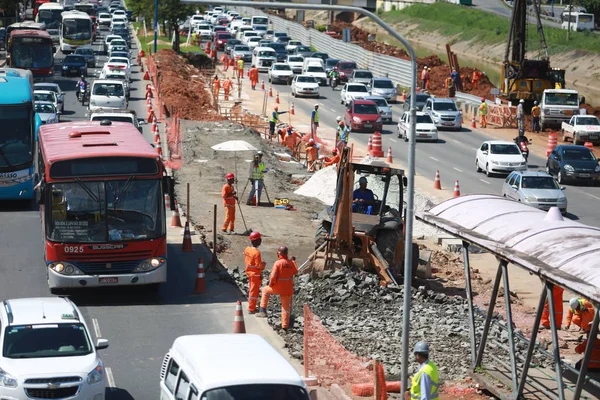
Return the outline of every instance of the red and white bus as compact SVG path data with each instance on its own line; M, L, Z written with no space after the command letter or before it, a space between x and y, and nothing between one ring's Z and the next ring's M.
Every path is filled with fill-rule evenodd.
M55 48L53 44L53 39L47 31L41 30L15 30L10 33L7 49L7 55L8 65L13 68L27 69L32 72L35 81L52 81L54 78L54 56Z
M51 124L40 128L39 139L38 168L41 180L37 189L37 197L40 208L45 246L44 253L50 290L55 293L63 289L120 285L149 285L152 290L167 279L167 255L165 192L173 199L173 187L172 178L164 176L165 168L156 151L130 123L107 121L86 121Z

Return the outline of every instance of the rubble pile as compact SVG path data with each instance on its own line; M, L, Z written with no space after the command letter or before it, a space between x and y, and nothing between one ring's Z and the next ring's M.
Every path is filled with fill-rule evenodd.
M353 354L383 361L388 379L397 379L400 373L401 353L403 287L382 287L375 275L345 268L337 271L326 271L318 278L302 275L296 279L293 303L291 330L280 330L280 304L277 296L273 296L269 305L268 320L284 339L291 356L302 359L303 327L302 306L306 303L332 335ZM411 347L418 340L428 341L433 348L432 359L436 362L445 381L460 379L467 376L471 359L467 302L462 296L450 296L421 287L417 289L412 288L411 323ZM496 323L492 325L486 354L491 354L501 359L508 360L508 330L501 328L506 323L496 314ZM230 271L231 276L243 292L247 294L247 279L243 270L235 269ZM550 365L550 361L536 352L532 363L539 365ZM515 340L518 356L525 358L526 346L521 342ZM483 331L483 317L476 316L476 330L479 338ZM418 366L411 362L409 373L415 373Z

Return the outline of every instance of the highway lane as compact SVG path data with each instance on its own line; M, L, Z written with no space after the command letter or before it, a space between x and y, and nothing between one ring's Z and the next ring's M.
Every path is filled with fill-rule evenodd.
M499 15L510 18L512 14L512 8L506 5L503 0L474 0L473 5L478 8ZM547 18L542 18L542 23L544 26L548 26L556 28L561 28L561 23L550 20ZM555 17L560 17L564 6L561 6L557 3L554 8ZM532 10L528 7L529 14L528 17L528 22L533 24L537 23ZM550 12L552 7L543 5L542 8L542 13L546 11Z

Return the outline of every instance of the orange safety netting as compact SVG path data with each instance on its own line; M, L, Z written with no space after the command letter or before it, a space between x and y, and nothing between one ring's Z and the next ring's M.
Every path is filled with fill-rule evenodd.
M176 112L171 116L171 120L167 124L167 128L166 132L167 138L167 143L169 151L169 159L164 163L168 167L177 170L183 165L182 142L182 138L179 114L180 113Z

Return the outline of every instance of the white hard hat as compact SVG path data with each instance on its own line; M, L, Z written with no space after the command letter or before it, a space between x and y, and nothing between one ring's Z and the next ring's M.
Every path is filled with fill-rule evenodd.
M580 304L578 298L573 298L569 300L569 305L571 309L576 310L579 308Z
M337 122L341 122L342 121L342 117L341 116L337 116L336 119Z
M525 102L524 99L519 99L521 100L518 102L523 103Z
M425 342L417 342L414 348L414 353L423 353L428 354L429 352L429 347L427 343Z
M424 69L428 69L428 67L426 66L424 66Z
M315 107L319 107L319 104L317 103L313 106Z

